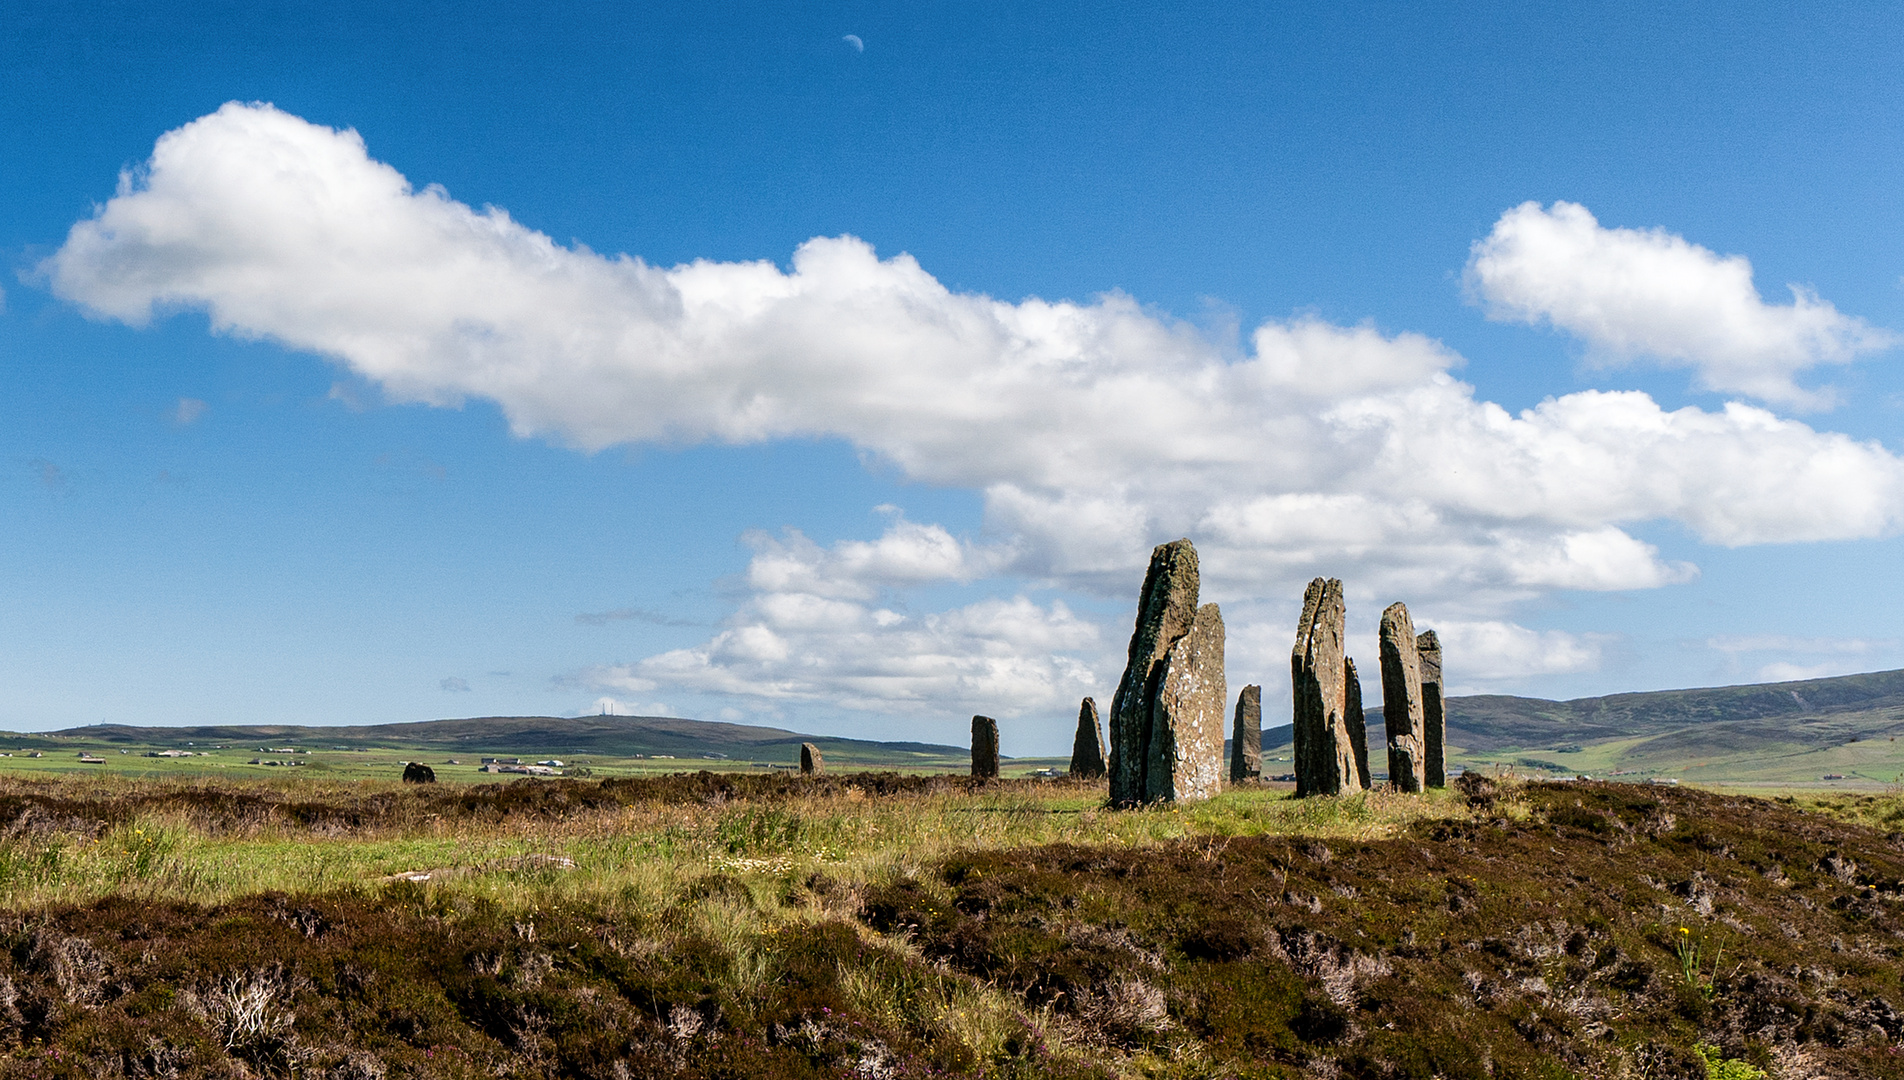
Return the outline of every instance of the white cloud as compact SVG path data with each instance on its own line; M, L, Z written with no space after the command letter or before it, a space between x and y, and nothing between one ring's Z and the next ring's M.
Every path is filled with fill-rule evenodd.
M1793 284L1791 305L1765 304L1754 286L1751 264L1742 256L1721 256L1663 230L1604 229L1584 206L1561 201L1546 209L1531 201L1504 213L1488 237L1474 245L1467 279L1494 318L1538 324L1544 322L1580 337L1608 361L1647 356L1665 364L1694 368L1703 387L1793 406L1818 407L1832 403L1831 391L1802 389L1793 378L1820 364L1841 364L1893 344L1896 336L1842 313L1807 288Z
M847 540L825 551L796 531L780 541L756 532L745 539L756 549L746 577L751 587L766 594L798 594L854 600L870 599L880 590L938 582L966 582L991 575L1009 561L1009 552L998 548L978 548L954 538L939 525L917 525L900 517L875 541Z
M471 688L466 679L459 677L445 677L440 682L440 689L445 692L470 692Z
M209 411L209 404L200 399L180 397L172 411L171 418L177 426L188 426L200 419Z
M1461 692L1461 683L1471 681L1479 683L1594 670L1600 665L1604 648L1614 639L1603 634L1579 634L1555 630L1537 631L1508 622L1447 620L1419 624L1422 629L1433 627L1443 645L1444 655L1455 663L1449 674L1452 692Z
M1863 669L1858 664L1847 661L1802 664L1780 661L1764 665L1756 672L1755 679L1760 682L1777 682L1800 681L1855 673Z
M334 358L391 401L452 405L471 396L498 402L516 431L595 449L617 443L745 443L785 437L839 438L892 465L907 479L982 491L988 540L978 545L900 518L880 538L819 548L797 535L756 541L743 608L703 645L587 673L591 690L639 694L659 688L874 709L1054 708L1090 691L1099 632L1063 606L998 595L948 612L918 613L897 602L908 589L1006 576L1129 598L1153 544L1188 534L1202 551L1207 596L1224 602L1241 642L1255 619L1281 635L1305 580L1320 573L1347 579L1358 604L1400 598L1467 621L1473 679L1580 670L1598 661L1594 639L1527 630L1499 620L1509 605L1558 589L1647 589L1688 579L1696 568L1664 558L1637 530L1662 521L1727 546L1892 535L1904 520L1904 462L1886 449L1743 405L1666 410L1645 393L1587 391L1510 414L1452 376L1462 359L1430 338L1302 317L1258 327L1243 357L1115 292L1088 303L1000 300L949 290L905 254L883 260L854 237L808 240L789 265L700 261L671 268L560 246L493 207L475 210L368 157L361 139L265 107L233 104L160 138L150 160L40 268L57 292L96 315L142 325L163 309L204 309L219 332L265 338ZM1502 291L1495 304L1602 336L1605 347L1665 349L1682 310L1576 318L1593 289L1557 283L1539 244L1500 228L1476 253L1477 282L1541 282L1554 293ZM1679 349L1705 373L1769 372L1774 392L1805 366L1869 348L1877 334L1811 300L1783 308L1728 301L1787 347L1754 354L1731 329ZM1742 267L1665 236L1602 231L1585 217L1604 278L1656 248L1713 281L1681 293L1721 296ZM1572 210L1531 208L1502 219L1566 234Z
M754 592L718 634L699 645L629 663L587 669L573 680L592 689L640 693L660 686L717 697L789 704L813 703L890 715L941 718L980 711L1005 718L1071 707L1101 683L1086 658L1100 650L1099 631L1058 602L1043 606L1022 596L984 599L953 610L916 614L876 602L889 585L960 581L967 572L961 546L937 526L919 527L901 519L871 544L852 540L824 549L793 530L780 540L759 533L748 537L755 550L747 575Z
M1874 666L1894 663L1900 642L1894 639L1875 639L1820 636L1810 637L1774 634L1720 635L1706 639L1705 646L1727 656L1727 670L1749 674L1753 680L1763 682L1795 681L1867 671Z

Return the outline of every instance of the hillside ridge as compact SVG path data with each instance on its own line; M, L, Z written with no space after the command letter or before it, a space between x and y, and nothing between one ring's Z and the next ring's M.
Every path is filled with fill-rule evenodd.
M1559 701L1506 695L1469 695L1448 698L1448 744L1470 758L1531 752L1577 765L1678 768L1707 763L1790 760L1800 776L1817 762L1818 772L1855 771L1857 761L1889 769L1889 754L1880 762L1871 755L1838 753L1855 744L1904 736L1904 669L1781 682L1624 693ZM1368 709L1370 746L1380 745L1385 737L1381 707ZM1290 729L1284 726L1265 733L1266 752L1289 747ZM1595 759L1578 756L1595 747L1617 748Z
M487 716L354 726L256 724L165 727L119 724L97 724L44 733L38 737L77 739L112 744L279 742L353 748L394 745L466 753L483 751L516 752L532 746L551 753L644 754L752 753L789 748L810 741L829 751L875 751L936 755L965 753L965 748L914 741L879 741L804 734L777 728L674 717L593 715L580 717L532 716Z

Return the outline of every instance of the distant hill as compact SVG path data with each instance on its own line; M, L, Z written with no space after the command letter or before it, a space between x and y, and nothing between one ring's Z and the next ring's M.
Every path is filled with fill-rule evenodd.
M51 737L125 746L179 745L184 743L287 744L309 747L361 749L395 747L468 754L589 754L621 757L667 755L696 758L714 752L731 758L796 759L801 742L815 742L832 762L902 764L907 760L966 756L967 748L917 742L883 742L805 735L784 729L666 717L585 716L581 717L481 717L361 726L232 725L170 727L100 724L47 733Z
M1568 769L1633 770L1713 778L1815 780L1830 772L1889 782L1904 770L1904 752L1891 740L1904 733L1904 669L1789 682L1633 693L1560 701L1500 695L1456 696L1448 700L1448 743L1454 760L1495 761ZM1287 726L1265 733L1265 753L1287 751L1291 731ZM1368 712L1370 747L1383 743L1381 708ZM1379 685L1365 687L1365 693L1379 697Z

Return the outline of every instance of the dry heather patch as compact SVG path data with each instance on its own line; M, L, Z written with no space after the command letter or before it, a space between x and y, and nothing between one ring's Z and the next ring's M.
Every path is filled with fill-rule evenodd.
M0 926L0 1076L678 1077L1637 1077L1705 1079L1709 1059L1740 1076L1903 1077L1904 861L1892 836L1815 811L1763 800L1605 784L1467 787L1438 800L1367 798L1304 800L1247 792L1181 812L1100 813L1092 790L1005 784L968 791L753 791L687 778L661 798L623 804L592 785L525 786L505 802L534 809L445 819L435 795L324 840L340 816L301 812L240 839L135 790L131 808L65 806L66 820L106 821L99 838L170 829L166 856L70 902L39 903L9 878L14 915ZM193 868L256 846L277 854L286 835L300 847L436 858L466 871L418 880L360 877L326 890L242 894L231 882L202 903L173 892ZM70 832L19 830L23 866L34 844L75 844ZM60 874L106 856L89 841L63 850Z

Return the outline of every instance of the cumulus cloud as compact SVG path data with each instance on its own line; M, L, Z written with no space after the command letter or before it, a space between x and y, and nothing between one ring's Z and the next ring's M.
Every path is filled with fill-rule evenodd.
M640 694L659 686L883 708L923 700L987 702L984 711L1071 698L1092 674L1094 628L1062 605L1000 595L947 612L913 613L888 593L1003 577L1128 598L1152 544L1188 534L1202 550L1207 594L1248 618L1291 623L1304 580L1339 575L1382 602L1399 596L1495 630L1470 636L1517 673L1576 670L1595 656L1591 641L1516 629L1498 620L1510 605L1557 589L1636 590L1688 580L1696 568L1661 557L1642 528L1662 521L1723 545L1888 536L1904 521L1904 462L1887 450L1743 404L1666 410L1645 393L1589 390L1510 413L1455 377L1462 358L1424 336L1300 317L1259 327L1241 356L1116 292L1087 302L1007 301L949 290L906 254L883 259L852 236L805 242L787 265L698 261L668 268L558 244L493 207L472 208L371 158L357 133L322 128L264 105L231 105L161 137L148 161L40 267L55 291L97 316L141 325L169 309L205 310L216 330L331 356L388 400L450 406L473 396L498 403L516 431L592 449L619 443L746 443L785 437L840 438L917 481L977 489L986 501L985 544L899 519L880 538L819 548L796 535L756 539L742 610L703 645L592 672L593 689ZM1475 254L1476 286L1502 314L1549 320L1617 348L1682 358L1718 381L1744 371L1775 401L1796 371L1872 348L1878 334L1809 298L1780 309L1718 287L1745 267L1665 236L1601 230L1586 216L1589 257L1570 286L1544 253L1581 228L1571 208L1514 210ZM1665 314L1592 301L1655 248L1690 281ZM1724 297L1778 346L1751 351L1747 332L1683 330L1706 294Z
M911 716L935 716L989 710L1007 716L1058 709L1093 691L1099 680L1089 661L1102 648L1097 627L1073 615L1061 601L1043 605L1021 596L985 599L953 610L917 614L880 603L880 597L902 587L964 581L982 574L991 554L956 540L939 526L922 526L900 519L875 541L845 541L825 549L793 530L778 538L756 533L747 537L754 550L746 578L752 594L721 630L706 642L632 663L588 669L578 680L593 689L640 693L662 686L699 693L782 704L825 703L836 707Z
M1831 391L1800 388L1794 377L1821 364L1842 364L1895 343L1895 336L1841 312L1807 288L1793 284L1791 304L1766 304L1755 289L1751 265L1742 255L1722 256L1661 229L1603 228L1585 207L1562 201L1547 209L1532 201L1504 213L1487 238L1474 244L1467 280L1494 319L1551 325L1580 337L1607 360L1648 357L1665 364L1692 368L1705 388L1787 405L1816 408L1833 403Z
M720 631L704 643L626 664L589 668L574 679L590 689L640 694L662 686L703 694L787 704L815 703L891 715L936 716L991 710L1005 717L1059 709L1094 691L1099 681L1087 658L1101 650L1098 629L1057 601L1042 605L1022 596L984 599L952 610L917 614L877 602L889 586L961 581L970 574L970 550L936 526L918 526L900 519L876 542L847 541L825 549L791 529L783 537L751 534L750 596Z
M1537 631L1510 622L1446 620L1423 624L1424 629L1431 625L1441 641L1446 655L1462 658L1454 673L1455 680L1479 683L1594 670L1600 665L1603 651L1614 639L1605 634L1579 634L1556 630ZM1450 689L1459 693L1459 684Z
M1718 635L1705 640L1706 647L1726 655L1729 671L1750 672L1753 679L1763 682L1797 681L1869 670L1874 664L1891 662L1901 644L1896 639L1878 639L1761 634L1757 635Z
M1809 664L1800 664L1787 661L1777 661L1761 666L1754 675L1757 682L1782 682L1801 681L1855 673L1864 669L1861 665L1847 659Z

